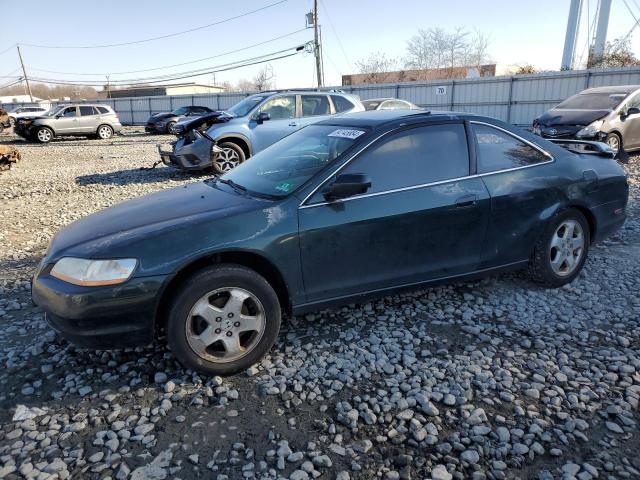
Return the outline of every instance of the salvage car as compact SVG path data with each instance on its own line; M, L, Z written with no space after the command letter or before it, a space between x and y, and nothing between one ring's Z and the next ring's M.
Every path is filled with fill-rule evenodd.
M213 112L210 108L203 106L184 106L174 110L171 112L165 112L157 113L149 117L145 125L145 131L149 133L174 133L173 128L181 119L192 117L197 117Z
M78 105L65 105L54 108L45 114L39 116L18 118L14 128L15 133L28 140L44 143L48 143L56 137L69 136L86 136L91 138L108 139L122 130L122 126L117 115L110 106L98 104L80 104Z
M592 143L593 153L574 153L572 144L567 149L495 119L463 113L389 110L336 116L293 133L222 176L130 200L87 217L66 227L54 237L31 282L33 300L45 310L49 324L72 342L96 349L148 344L163 330L174 354L183 365L206 374L228 374L248 368L268 352L278 335L282 314L292 315L365 300L401 289L484 276L527 266L533 280L547 287L561 287L579 276L591 245L616 231L625 221L629 187L625 173L605 144Z
M614 151L623 150L627 152L640 149L640 85L626 85L591 88L569 98L537 118L533 122L533 132L546 138L555 139L575 139L605 141Z
M404 109L408 109L412 110L421 108L409 101L393 98L376 98L372 99L363 100L362 102L364 106L366 111L375 110L383 110Z
M179 139L168 146L159 145L159 153L162 160L167 166L189 171L212 170L220 175L234 168L256 153L305 126L325 119L336 114L363 111L364 107L357 96L337 91L322 92L314 91L273 91L252 95L244 99L227 110L211 113L193 121L181 122L175 126Z

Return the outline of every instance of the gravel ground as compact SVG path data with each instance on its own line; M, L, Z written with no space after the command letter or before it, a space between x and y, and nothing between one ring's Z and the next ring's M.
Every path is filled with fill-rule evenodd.
M632 187L628 221L618 236L593 248L584 271L574 283L559 290L546 290L533 285L522 272L387 297L375 302L288 319L270 356L243 374L228 378L204 378L180 368L162 342L136 350L92 351L77 349L54 335L30 300L30 276L53 234L69 222L122 200L201 179L167 169L139 170L157 159L155 144L169 137L149 137L133 128L110 141L60 139L47 146L25 144L8 132L0 140L20 148L24 161L0 176L2 215L0 243L0 478L230 479L240 478L341 479L476 479L534 478L545 479L640 478L640 322L640 213L639 204L640 156L632 157L628 170Z

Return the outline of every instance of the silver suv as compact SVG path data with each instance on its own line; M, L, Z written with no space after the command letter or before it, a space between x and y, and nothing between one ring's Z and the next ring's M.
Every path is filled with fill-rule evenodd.
M258 93L247 97L225 111L219 111L204 115L195 120L187 119L177 123L173 128L179 139L171 145L172 151L159 145L161 159L166 165L184 170L200 171L213 168L216 173L223 173L230 170L254 154L307 125L324 120L332 115L354 112L365 111L359 97L338 91L303 91L289 90Z
M67 136L85 136L103 139L107 139L122 130L122 126L117 115L110 106L98 104L83 104L79 105L69 105L54 107L44 115L18 118L15 125L15 133L26 139L46 143L50 142L54 137Z

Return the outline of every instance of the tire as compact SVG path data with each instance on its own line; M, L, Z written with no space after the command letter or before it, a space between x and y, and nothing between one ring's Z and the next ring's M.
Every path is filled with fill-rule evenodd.
M614 132L612 132L607 135L605 139L605 143L615 151L617 152L622 149L623 149L623 145L622 140L620 135Z
M16 122L16 120L12 117L10 117L9 120L10 127L14 127Z
M0 123L0 133L2 133L3 132L5 127L4 128L4 124Z
M580 211L573 209L567 209L557 213L547 225L536 245L529 266L530 275L534 281L547 287L560 287L573 281L579 274L583 267L587 257L590 244L590 227L585 217ZM570 225L574 228L569 230Z
M172 122L168 122L166 126L166 133L169 134L175 134L174 129L174 127L176 123L175 121L170 121Z
M223 151L213 156L213 169L218 174L223 174L231 170L246 160L246 157L243 149L235 143L231 142L224 142L218 145Z
M45 144L50 142L53 138L54 136L53 132L50 128L46 127L39 127L34 136L37 142Z
M281 322L281 309L277 295L269 283L254 271L238 265L221 264L198 271L181 285L170 305L166 329L169 346L181 365L207 375L229 375L246 369L262 358L270 349L277 339Z
M99 139L106 140L111 138L112 137L114 133L113 129L110 125L102 124L104 125L100 125L96 131L96 137Z

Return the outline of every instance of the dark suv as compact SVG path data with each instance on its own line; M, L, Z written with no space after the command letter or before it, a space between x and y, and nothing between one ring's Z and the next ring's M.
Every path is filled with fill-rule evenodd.
M147 121L145 127L145 131L149 133L174 133L173 128L176 123L185 117L197 117L213 112L210 108L203 106L184 106L174 110L171 112L163 112L152 115Z

